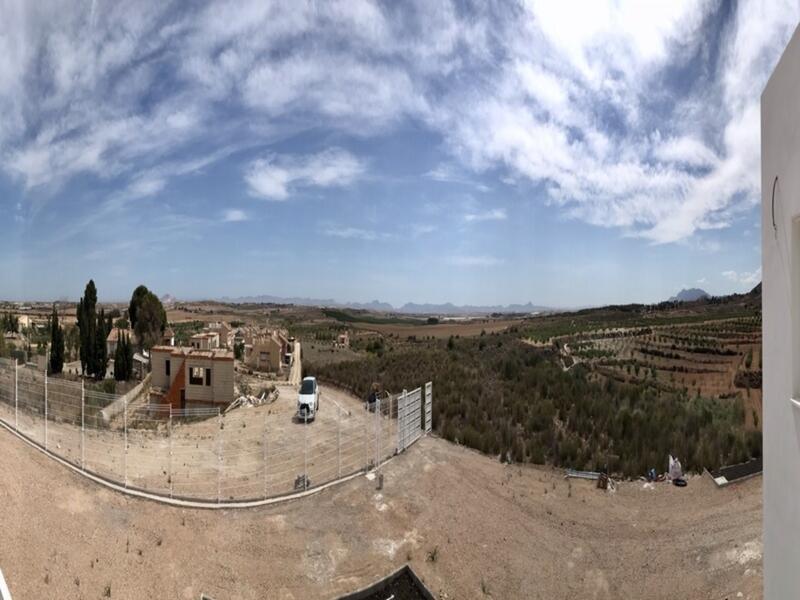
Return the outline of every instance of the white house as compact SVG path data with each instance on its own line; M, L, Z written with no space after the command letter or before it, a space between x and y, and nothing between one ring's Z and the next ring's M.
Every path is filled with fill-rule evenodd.
M800 454L800 33L796 30L761 96L762 277L763 341L763 434L764 474L763 489L764 597L769 600L796 598L800 595Z

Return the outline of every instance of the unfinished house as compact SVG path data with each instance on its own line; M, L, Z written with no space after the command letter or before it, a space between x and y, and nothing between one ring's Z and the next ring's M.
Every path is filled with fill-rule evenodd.
M175 335L174 331L171 327L167 326L162 334L161 345L168 346L175 346Z
M187 347L156 346L151 349L152 380L151 403L169 405L175 410L200 407L227 406L234 398L234 357L231 351L224 349L203 350Z
M195 349L202 350L209 350L218 349L220 346L219 336L217 333L207 332L201 332L190 337L190 346Z
M245 346L245 363L251 368L257 371L275 372L277 373L281 371L283 367L286 347L277 335L273 333L254 338L252 344Z
M218 334L219 344L220 347L225 348L232 349L234 340L234 332L232 327L228 324L224 322L216 322L214 323L209 323L204 329L205 332L214 333Z

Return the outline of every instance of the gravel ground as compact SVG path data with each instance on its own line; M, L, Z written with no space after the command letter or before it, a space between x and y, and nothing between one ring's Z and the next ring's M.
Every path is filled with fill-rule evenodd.
M0 429L0 565L16 600L58 598L162 598L197 599L202 591L216 600L330 598L360 588L408 562L439 598L691 598L761 598L761 478L719 490L706 478L693 478L684 490L660 483L651 490L636 482L620 484L616 492L601 492L587 482L568 483L551 469L511 467L435 438L427 438L384 466L385 489L376 492L375 482L362 477L309 498L257 509L212 511L178 509L108 491L59 466L6 431Z

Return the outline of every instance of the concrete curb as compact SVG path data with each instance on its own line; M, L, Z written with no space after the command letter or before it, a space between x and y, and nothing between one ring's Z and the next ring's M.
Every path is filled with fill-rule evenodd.
M0 425L13 435L37 450L79 475L115 491L131 496L178 507L205 509L232 509L251 508L276 504L287 501L311 496L337 485L351 480L365 473L360 471L306 490L263 499L238 501L213 501L184 499L166 496L157 493L126 487L103 477L84 470L48 450L44 449L41 445L16 430L4 420L0 418ZM393 456L381 463L382 467ZM6 600L6 597L0 595L0 600Z

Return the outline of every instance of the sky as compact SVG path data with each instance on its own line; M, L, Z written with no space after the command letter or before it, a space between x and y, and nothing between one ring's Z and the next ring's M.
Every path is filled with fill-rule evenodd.
M225 2L0 0L0 216L0 299L77 299L89 278L96 280L100 301L125 300L138 283L185 300L267 294L366 301L490 304L525 303L558 307L661 301L685 287L700 287L715 295L748 290L760 281L760 93L800 19L800 2L705 2L435 1Z

